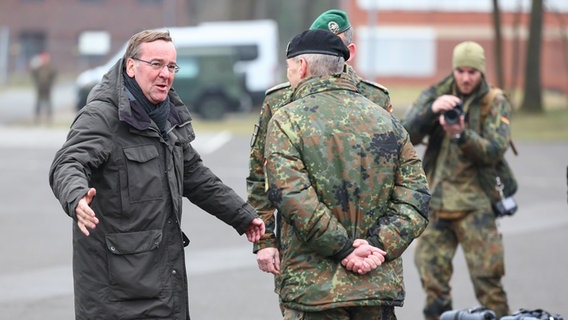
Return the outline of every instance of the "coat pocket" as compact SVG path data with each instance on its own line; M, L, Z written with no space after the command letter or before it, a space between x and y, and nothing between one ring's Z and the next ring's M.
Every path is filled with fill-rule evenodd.
M163 171L158 150L155 145L143 145L141 146L131 147L123 149L126 160L127 177L128 187L128 193L131 203L160 199L162 198L165 189L162 180L162 173Z
M106 235L106 245L109 252L108 265L108 269L110 285L113 296L109 299L117 301L154 298L158 297L163 287L163 260L161 257L162 250L159 249L162 238L162 230L150 230L146 231L123 233L115 233Z

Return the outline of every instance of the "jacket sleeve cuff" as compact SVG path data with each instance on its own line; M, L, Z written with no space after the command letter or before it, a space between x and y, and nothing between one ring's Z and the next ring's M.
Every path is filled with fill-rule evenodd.
M270 235L264 234L258 242L253 244L253 253L255 253L256 254L259 250L267 248L277 248L277 239L272 235L274 234Z
M256 213L255 209L250 205L248 203L244 203L242 207L237 210L237 215L241 216L242 215L241 219L242 223L236 229L239 235L241 235L245 233L246 229L249 225L255 218L259 218L259 217Z
M343 248L337 253L332 258L338 262L342 261L345 258L351 253L354 251L353 245L353 241L351 240L349 240Z

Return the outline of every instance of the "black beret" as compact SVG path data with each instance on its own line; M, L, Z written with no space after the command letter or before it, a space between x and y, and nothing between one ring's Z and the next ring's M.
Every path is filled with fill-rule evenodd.
M297 35L289 42L286 54L287 58L291 58L303 54L317 54L330 55L339 57L343 57L346 61L349 59L350 55L349 49L345 45L340 37L329 31L321 30L307 30Z

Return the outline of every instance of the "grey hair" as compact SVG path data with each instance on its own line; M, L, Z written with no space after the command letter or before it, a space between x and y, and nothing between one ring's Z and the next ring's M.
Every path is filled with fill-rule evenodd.
M343 70L345 62L344 58L330 55L314 54L304 54L297 57L297 59L301 57L305 59L308 64L308 69L311 75L315 76L319 76L335 74L341 73Z
M343 37L342 39L345 45L347 46L352 43L353 39L354 32L353 27L350 27L342 33Z
M141 51L140 47L142 43L153 42L159 40L167 41L168 42L172 42L172 39L170 35L169 31L153 30L144 30L132 36L129 41L126 51L124 55L124 59L140 57L138 56L141 55Z

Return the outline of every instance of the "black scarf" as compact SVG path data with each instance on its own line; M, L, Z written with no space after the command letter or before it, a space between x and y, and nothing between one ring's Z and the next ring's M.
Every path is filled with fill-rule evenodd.
M130 77L124 71L123 76L126 89L130 92L135 99L143 108L151 119L155 122L158 127L163 138L167 141L166 125L170 109L169 96L167 96L165 100L155 105L147 99L142 90L138 84L135 79Z

